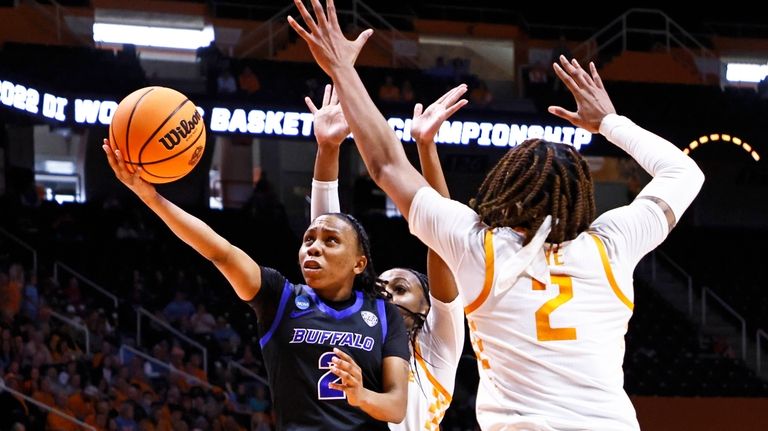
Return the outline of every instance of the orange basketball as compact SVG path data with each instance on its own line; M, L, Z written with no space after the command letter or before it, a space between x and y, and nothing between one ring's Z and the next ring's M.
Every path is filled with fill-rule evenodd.
M119 103L110 126L109 136L112 143L119 149L129 171L133 173L138 166L143 169L141 177L150 183L167 183L178 179L189 173L200 160L205 147L206 137L205 128L202 118L195 105L183 94L173 89L155 86L140 89L130 94Z

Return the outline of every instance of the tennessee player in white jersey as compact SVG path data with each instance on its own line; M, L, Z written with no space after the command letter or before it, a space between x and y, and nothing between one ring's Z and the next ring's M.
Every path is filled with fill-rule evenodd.
M430 251L428 257L428 277L411 269L393 268L380 274L379 278L386 283L386 289L392 296L392 301L400 309L411 337L412 359L408 390L408 402L405 419L399 424L388 424L391 430L427 431L439 430L439 425L452 400L456 372L464 341L463 310L454 281L449 269L437 255ZM339 146L349 134L349 129L334 91L328 84L319 110L309 98L304 99L314 116L314 131L318 145L311 196L311 218L340 211L338 192L338 160ZM436 151L434 139L446 112L454 112L467 102L458 100L467 89L463 85L449 92L425 110L419 103L415 106L411 135L415 138L424 175L444 196L449 196Z
M592 133L600 133L635 159L654 178L630 205L609 212L595 220L593 187L586 162L573 147L533 138L510 150L487 175L470 207L438 195L409 163L395 134L374 105L353 65L358 51L372 32L364 31L354 42L346 39L338 26L333 0L327 1L327 12L314 0L315 20L299 1L295 2L309 31L289 17L289 23L308 44L317 64L332 78L355 140L371 177L407 216L411 231L444 259L453 272L468 319L480 370L477 409L478 420L483 430L634 430L639 428L632 405L623 390L623 338L632 309L632 271L638 260L662 241L698 193L704 179L696 164L670 143L617 115L593 63L588 73L575 61L561 57L554 70L575 98L577 112L550 106L550 112Z

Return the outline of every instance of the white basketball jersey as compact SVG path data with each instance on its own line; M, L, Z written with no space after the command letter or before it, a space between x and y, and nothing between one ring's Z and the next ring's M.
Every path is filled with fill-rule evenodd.
M440 197L435 191L425 187L418 192L411 205L409 220L412 232L442 257L452 270L464 305L480 375L476 407L478 420L483 430L635 430L639 428L633 407L623 388L624 337L633 307L632 272L640 258L663 240L667 232L665 216L656 203L642 199L603 214L592 225L589 231L553 250L543 244L546 233L540 230L525 248L520 234L509 228L489 230L474 211L462 204Z
M520 429L541 430L557 429L628 430L638 429L634 408L623 389L624 337L632 311L631 268L613 271L604 244L597 235L585 233L556 250L543 250L539 257L549 270L537 279L528 273L505 273L504 254L521 250L520 237L508 229L498 229L485 235L487 281L482 292L466 306L472 343L479 362L480 384L477 401L478 420L484 430ZM618 286L626 286L626 293Z
M456 373L464 342L464 318L461 300L457 299L449 304L443 303L431 296L431 306L425 326L417 338L416 349L414 353L409 377L407 410L405 419L400 424L390 424L390 429L400 431L438 431L445 412L450 405L454 388Z

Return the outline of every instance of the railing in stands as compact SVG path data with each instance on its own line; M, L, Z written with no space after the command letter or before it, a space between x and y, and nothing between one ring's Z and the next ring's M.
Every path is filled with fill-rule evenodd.
M59 261L55 261L53 268L53 273L54 279L62 285L64 284L59 280L59 276L65 272L71 274L91 288L95 290L112 301L115 309L118 309L118 298L113 294L68 266Z
M694 302L693 287L693 281L691 276L668 256L659 250L657 250L653 253L658 256L668 264L686 280L688 300L688 313L689 317L693 317L693 306ZM655 258L652 261L652 279L656 281L656 267Z
M573 50L574 56L584 63L594 60L603 51L612 44L621 41L621 52L626 51L629 39L632 35L637 34L660 36L664 38L664 47L670 54L673 47L678 47L684 50L691 58L702 57L719 61L719 57L711 50L706 47L664 12L658 9L632 8L612 21L579 45ZM641 14L654 15L663 19L663 29L656 29L647 27L636 27L628 24L628 18ZM699 71L700 78L704 81L704 73Z
M381 28L382 27L388 31L388 36L384 35L382 31L377 38L377 32L369 39L391 54L391 64L393 67L398 65L398 60L411 67L418 67L417 61L407 56L402 56L398 57L395 47L396 42L400 40L409 40L387 20L364 2L359 0L353 0L352 5L352 11L339 11L339 15L351 15L353 22L355 28ZM372 17L381 24L379 26L375 25L363 17L363 13ZM361 27L359 23L364 25ZM364 11L361 14L360 10Z
M756 369L758 376L761 376L762 368L762 342L761 344L762 339L768 340L768 333L759 328L756 332Z
M353 0L351 10L343 9L337 9L338 16L350 16L355 28L363 28L360 26L371 28L384 28L387 32L375 32L370 41L391 54L392 66L396 66L399 61L411 67L417 67L418 63L409 57L403 56L398 56L395 47L397 40L409 40L385 18L360 0ZM290 4L279 11L259 26L242 36L241 40L247 41L259 38L258 42L254 43L241 53L239 57L245 57L261 49L266 45L268 57L274 56L278 50L277 41L288 40L287 32L293 31L287 23L287 13L296 7ZM371 17L380 24L375 25L363 16L363 14Z
M172 364L164 362L127 345L121 345L119 352L120 361L125 365L125 351L127 351L134 355L168 370L168 372L180 375L188 381L192 381L210 390L214 387L211 384L173 366Z
M0 234L1 234L17 244L22 248L30 252L32 259L32 269L33 273L37 274L38 264L38 259L37 252L35 249L25 242L1 227L0 228Z
M746 360L747 353L747 339L746 334L747 332L745 319L721 298L710 289L707 287L702 287L701 306L701 317L702 325L706 326L707 322L707 304L708 306L707 298L708 296L716 300L720 304L723 309L727 311L741 323L741 343L742 359Z
M291 3L277 12L271 17L263 23L249 32L241 36L241 40L247 41L256 38L261 34L265 35L259 38L259 42L254 43L240 54L241 57L245 57L252 53L261 50L266 44L267 48L267 56L271 58L277 51L276 42L280 34L292 31L289 27L286 17L289 11L296 7Z
M136 310L137 320L137 328L136 332L137 340L137 345L141 347L142 333L141 315L146 316L165 329L173 333L177 337L185 341L201 351L203 356L203 368L207 375L208 368L208 354L207 350L204 346L180 332L180 331L163 320L158 318L142 307L138 307Z
M230 360L227 365L229 369L236 368L240 372L247 375L252 378L264 384L264 385L268 385L268 381L254 372L246 368L242 365L234 361Z
M69 28L63 17L67 12L67 8L63 6L54 0L46 0L53 8L53 13L47 7L35 0L22 0L24 4L27 4L34 8L39 14L55 24L57 41L61 43L64 33L82 45L87 46L92 46L93 42L77 34Z
M86 326L71 319L55 311L50 311L51 317L52 317L63 322L79 331L84 332L85 344L85 352L87 356L90 356L90 332Z
M70 422L75 424L83 429L94 431L98 431L95 428L53 407L38 401L33 398L6 386L0 378L0 392L7 391L13 395L40 408L41 409L59 416Z

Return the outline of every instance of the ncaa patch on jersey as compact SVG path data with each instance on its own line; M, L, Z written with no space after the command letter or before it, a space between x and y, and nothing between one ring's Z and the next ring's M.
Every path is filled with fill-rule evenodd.
M310 303L309 298L303 295L300 295L295 298L295 304L298 309L302 310L306 310L310 305Z
M374 313L367 311L361 311L361 314L362 318L366 324L370 327L374 327L378 322L378 318Z

